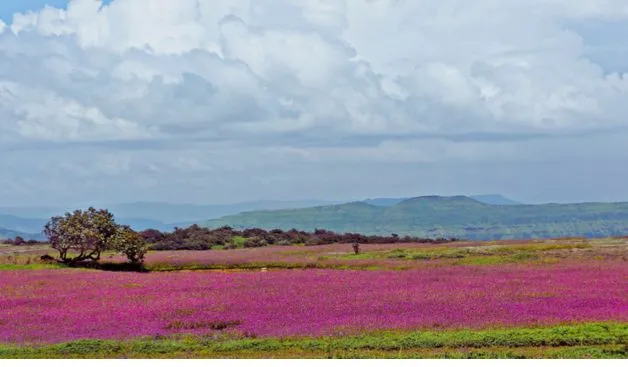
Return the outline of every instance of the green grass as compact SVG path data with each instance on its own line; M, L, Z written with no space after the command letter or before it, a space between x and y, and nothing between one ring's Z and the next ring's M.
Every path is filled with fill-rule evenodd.
M197 263L171 264L167 262L145 264L143 271L217 270L257 270L262 268L275 269L340 269L373 270L384 269L405 270L417 265L411 261L419 262L426 261L445 261L452 265L495 265L513 263L554 264L562 259L555 254L568 254L574 251L603 248L586 243L566 244L554 244L502 245L498 244L488 246L456 247L441 246L435 247L407 248L392 248L385 250L363 252L359 254L326 254L318 255L309 251L287 251L283 255L298 256L303 258L299 261L279 260L256 262L250 262L244 261L230 264L218 263L201 264ZM65 266L57 264L41 264L37 258L8 256L0 264L0 270L37 269L59 268ZM99 268L103 270L134 270L123 265L103 260ZM403 260L399 266L393 266L394 263L379 260ZM235 237L235 242L240 243L245 239L241 237ZM369 262L360 260L373 260Z
M106 340L82 340L65 343L39 346L0 345L0 358L179 358L183 357L198 358L418 358L628 358L628 323L593 323L547 327L480 330L418 331L403 332L397 331L371 333L338 337L304 338L242 338L220 333L205 337L184 335L156 338L144 338L124 341Z
M516 245L499 242L489 242L484 245L464 247L441 246L428 246L409 248L398 248L392 243L388 249L368 251L368 245L363 246L366 251L359 254L349 253L320 253L297 249L280 252L280 256L289 256L284 260L280 258L267 261L249 262L245 258L231 264L217 263L204 264L191 262L180 264L171 264L166 261L159 263L148 262L141 270L146 271L211 270L257 270L262 268L275 269L319 269L392 270L405 270L420 266L427 266L443 264L456 265L493 265L522 263L536 265L550 265L571 258L599 261L610 255L616 258L625 250L609 240L579 240L575 242L548 240L542 242L533 240L528 244ZM56 264L42 264L39 260L39 256L27 255L0 256L0 270L38 269L59 268L65 266ZM94 267L103 270L129 271L133 269L104 257L99 266ZM235 242L242 243L244 237L235 237Z
M545 245L507 246L500 245L492 246L483 246L458 248L454 247L439 247L415 249L396 249L370 252L366 252L359 254L349 254L319 257L319 260L326 260L334 258L351 260L366 259L376 260L380 259L397 260L421 260L425 261L438 260L456 260L453 264L460 265L493 265L509 263L530 262L534 262L542 259L546 260L551 257L545 254L550 251L561 251L578 250L592 248L591 244L543 244Z
M52 269L56 269L67 268L64 264L50 263L32 263L30 264L0 264L0 271L5 270L3 271L16 270L31 270Z
M238 248L243 248L246 242L247 242L247 238L240 236L234 236L233 238L232 236L231 243L234 245Z

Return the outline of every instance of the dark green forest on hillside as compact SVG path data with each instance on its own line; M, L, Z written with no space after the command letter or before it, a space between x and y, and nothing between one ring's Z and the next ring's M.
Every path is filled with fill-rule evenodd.
M455 237L473 240L522 239L572 236L599 237L628 235L628 203L592 203L570 204L518 205L489 205L464 196L447 197L430 196L408 199L391 206L376 206L361 202L299 209L259 211L248 212L208 221L202 224L213 229L226 225L236 228L290 229L311 230L322 228L338 232L355 232L370 235L383 235L392 233L422 237Z

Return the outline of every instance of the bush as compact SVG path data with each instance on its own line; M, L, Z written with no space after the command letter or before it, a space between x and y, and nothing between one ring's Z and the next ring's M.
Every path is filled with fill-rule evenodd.
M163 240L165 236L165 234L164 234L158 230L154 229L147 229L147 230L140 232L140 234L147 243L151 243L152 244L157 243Z
M132 264L139 264L143 263L145 255L148 249L148 247L142 235L135 232L128 226L124 226L119 228L113 240L113 249L120 253L125 255Z
M204 250L211 250L212 246L209 242L194 240L190 240L179 242L172 240L164 240L164 241L154 244L150 246L151 249L157 251L180 250L195 250L199 251Z
M264 230L259 228L252 228L250 229L246 229L242 232L242 236L247 238L256 237L261 237L267 234L268 233Z
M263 247L268 245L267 241L261 238L257 237L251 237L253 238L248 238L244 244L244 247L247 248Z

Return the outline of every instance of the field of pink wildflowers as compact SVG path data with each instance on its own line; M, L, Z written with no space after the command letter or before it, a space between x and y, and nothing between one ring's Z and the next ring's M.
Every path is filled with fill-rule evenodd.
M450 329L608 321L628 322L628 267L625 262L558 263L553 266L514 264L491 266L449 266L421 268L406 271L302 270L285 270L262 272L235 272L197 271L133 273L57 269L0 271L0 343L49 343L91 338L120 339L181 333L204 334L230 332L261 336L333 335L384 329Z

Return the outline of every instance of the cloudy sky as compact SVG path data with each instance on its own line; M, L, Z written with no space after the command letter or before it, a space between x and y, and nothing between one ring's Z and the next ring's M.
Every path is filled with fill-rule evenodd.
M150 200L176 202L223 203L262 199L351 199L388 196L500 193L524 202L555 202L628 200L628 30L628 2L624 0L254 0L17 0L0 2L0 202L2 206Z

